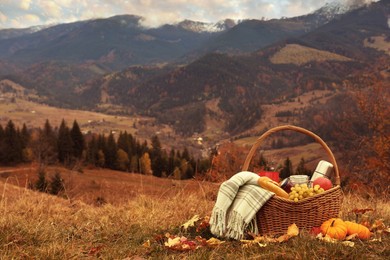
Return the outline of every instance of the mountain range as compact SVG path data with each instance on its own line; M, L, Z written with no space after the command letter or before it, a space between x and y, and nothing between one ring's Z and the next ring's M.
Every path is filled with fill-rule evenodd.
M189 21L153 28L145 28L140 25L141 16L125 15L45 27L14 30L0 30L0 76L37 92L45 103L62 107L98 110L104 105L120 106L122 113L147 115L157 118L159 122L173 126L179 133L186 135L205 132L211 121L220 126L222 130L232 135L240 134L255 126L263 116L263 105L298 97L300 94L315 90L327 90L340 91L359 82L359 77L367 73L374 63L382 71L388 73L390 38L389 28L390 0L384 0L370 4L347 9L341 6L327 5L313 13L298 17L267 20L251 20L235 21L228 19L215 24Z

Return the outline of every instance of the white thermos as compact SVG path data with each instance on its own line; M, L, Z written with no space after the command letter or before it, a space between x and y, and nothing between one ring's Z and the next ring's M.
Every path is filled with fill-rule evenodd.
M333 165L330 163L324 160L321 160L318 164L312 176L310 181L312 182L319 177L329 177L333 169Z

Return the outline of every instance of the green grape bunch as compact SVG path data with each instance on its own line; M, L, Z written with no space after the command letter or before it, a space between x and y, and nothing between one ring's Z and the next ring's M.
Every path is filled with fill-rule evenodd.
M289 199L294 201L297 202L306 198L308 198L321 193L325 190L318 185L313 186L315 187L309 187L306 183L304 184L296 184L291 188L291 192L289 194Z

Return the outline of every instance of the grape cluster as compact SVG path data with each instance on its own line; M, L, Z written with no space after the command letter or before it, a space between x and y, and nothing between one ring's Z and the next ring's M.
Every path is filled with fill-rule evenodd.
M305 198L311 197L317 194L324 192L324 189L319 186L320 185L316 185L313 187L307 187L309 186L305 183L306 184L296 184L291 188L291 192L289 194L289 199L294 201L297 202Z

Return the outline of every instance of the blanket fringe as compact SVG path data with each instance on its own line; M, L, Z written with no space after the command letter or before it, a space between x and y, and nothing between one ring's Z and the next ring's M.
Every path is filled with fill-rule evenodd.
M234 239L239 240L243 238L244 232L246 228L248 225L244 222L243 218L238 212L234 211L232 212L230 212L229 221L227 228L227 237L233 238Z
M226 225L226 211L223 210L217 207L213 209L211 218L210 219L210 229L211 233L217 236L222 237L225 235Z

